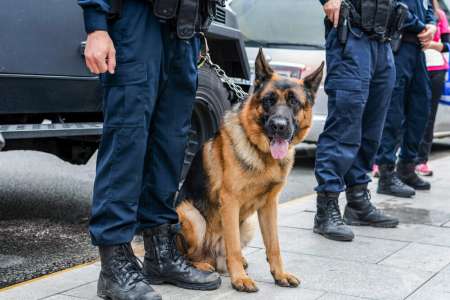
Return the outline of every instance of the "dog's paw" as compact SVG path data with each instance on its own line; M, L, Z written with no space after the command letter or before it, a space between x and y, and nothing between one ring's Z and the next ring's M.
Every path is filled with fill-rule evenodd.
M278 285L282 287L298 287L300 284L300 280L293 275L294 274L286 273L286 272L279 275L274 275L275 283Z
M248 276L246 277L237 278L233 280L232 281L232 285L235 290L242 292L246 292L250 293L259 291L258 290L258 289L255 282L250 278Z
M209 272L214 272L216 271L214 267L210 264L205 262L196 262L192 263L195 268L202 271Z

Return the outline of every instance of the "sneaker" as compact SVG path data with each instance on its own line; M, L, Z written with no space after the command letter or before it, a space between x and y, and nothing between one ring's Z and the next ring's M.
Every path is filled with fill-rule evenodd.
M427 163L425 163L417 165L415 170L418 175L425 176L433 176L433 172L431 168L429 167Z
M379 178L380 175L379 170L379 166L376 164L374 164L372 170L372 176L375 178Z

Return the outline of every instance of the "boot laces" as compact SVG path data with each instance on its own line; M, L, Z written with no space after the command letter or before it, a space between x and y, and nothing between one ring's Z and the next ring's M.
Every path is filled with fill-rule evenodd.
M371 201L372 198L371 193L369 189L366 189L364 193L364 198L369 204L369 211L375 211L376 213L380 213L381 211L374 206Z
M144 278L141 272L142 267L142 263L134 254L130 245L121 245L118 251L117 256L115 260L117 270L119 270L118 274L116 274L120 279L120 280L129 284L134 284L140 282L144 280Z
M330 200L328 203L326 210L328 217L330 221L337 225L344 225L341 214L339 206L338 201L334 200Z
M404 187L405 186L404 182L400 179L397 173L398 172L394 172L392 178L392 184L400 187Z

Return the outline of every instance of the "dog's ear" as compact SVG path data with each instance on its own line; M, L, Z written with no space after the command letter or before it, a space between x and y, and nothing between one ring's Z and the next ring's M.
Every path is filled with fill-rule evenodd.
M312 73L305 78L304 81L304 85L305 87L308 91L308 101L312 104L314 104L315 97L318 90L322 81L324 68L324 62L322 62L318 69L317 69Z
M255 61L255 89L259 89L264 81L265 81L271 78L274 72L267 61L263 52L262 48L260 48L257 57Z

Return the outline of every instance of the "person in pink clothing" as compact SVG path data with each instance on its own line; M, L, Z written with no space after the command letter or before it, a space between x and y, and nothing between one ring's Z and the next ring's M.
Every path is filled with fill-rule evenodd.
M440 7L437 0L433 0L434 11L438 20L437 27L437 31L433 41L429 45L426 50L427 64L432 86L431 110L425 133L420 145L418 154L416 172L421 175L426 176L432 176L433 173L431 169L428 165L428 161L433 139L434 131L434 125L440 99L443 93L446 75L449 68L449 64L446 57L443 53L445 52L449 52L450 44L450 31L446 14Z

